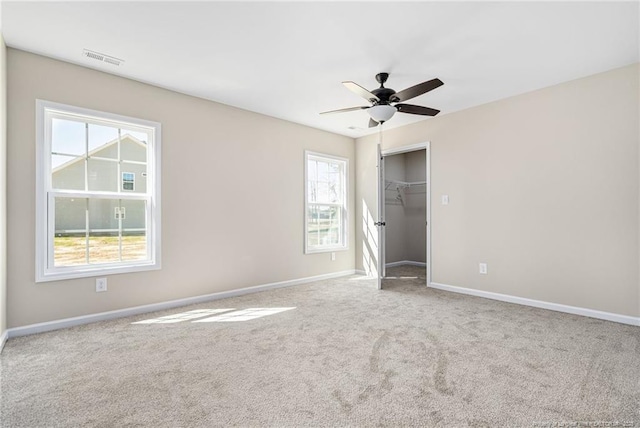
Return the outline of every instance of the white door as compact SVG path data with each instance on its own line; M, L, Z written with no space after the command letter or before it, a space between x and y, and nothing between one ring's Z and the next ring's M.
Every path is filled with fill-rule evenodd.
M426 261L427 265L426 274L426 285L429 286L431 282L431 268L432 264L431 259L431 220L430 216L431 208L431 187L430 164L430 144L428 141L425 148L426 162L426 220Z
M377 240L378 253L377 256L377 271L378 275L377 280L377 285L378 289L382 289L382 281L385 275L385 255L384 232L385 225L384 214L385 203L384 194L384 159L381 153L381 147L379 143L377 146L377 207L378 219L376 223L378 235Z
M380 143L378 144L377 151L377 166L378 171L377 184L378 221L376 222L378 234L378 261L377 265L378 275L378 290L383 288L383 280L386 275L385 266L385 240L386 224L384 192L385 180L384 160L386 156L416 151L419 150L425 150L426 160L426 244L426 262L427 266L426 273L426 285L431 284L432 273L431 252L431 187L430 164L431 159L430 150L430 142L426 142L393 149L388 149L382 154Z

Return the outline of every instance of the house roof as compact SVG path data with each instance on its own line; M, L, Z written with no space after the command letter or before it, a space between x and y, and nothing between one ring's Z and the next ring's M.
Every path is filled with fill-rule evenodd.
M90 151L88 154L89 157L96 156L94 157L99 157L99 153L114 145L118 143L118 138L116 138ZM68 167L84 159L84 157L79 156L52 169L52 173L55 173ZM130 141L139 145L146 148L146 142L138 139L133 136L129 134L125 134L121 136L121 142Z

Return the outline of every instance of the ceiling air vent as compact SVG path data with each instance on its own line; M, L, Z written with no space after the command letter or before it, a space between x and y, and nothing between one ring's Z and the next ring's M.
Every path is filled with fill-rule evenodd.
M125 61L108 55L107 55L85 49L83 51L83 55L88 58L107 63L112 65L119 66Z

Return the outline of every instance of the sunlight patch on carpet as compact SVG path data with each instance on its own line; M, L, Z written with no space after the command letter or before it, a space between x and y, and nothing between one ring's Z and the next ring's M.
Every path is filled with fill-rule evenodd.
M295 309L295 307L283 307L279 308L253 308L238 310L234 308L218 309L199 309L150 319L141 321L134 322L131 324L161 324L176 323L188 321L195 322L233 322L246 321Z
M205 317L216 314L235 310L235 308L229 308L227 309L199 309L181 313L169 315L151 319L135 322L131 324L153 324L176 323L195 319Z
M252 320L258 318L279 313L290 310L295 309L295 307L286 307L282 308L251 308L218 315L208 318L196 320L194 323L214 322L235 322Z

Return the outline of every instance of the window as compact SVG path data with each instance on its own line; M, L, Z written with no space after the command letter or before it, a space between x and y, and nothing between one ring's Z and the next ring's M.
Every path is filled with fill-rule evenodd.
M130 172L123 172L122 175L122 190L129 191L133 191L135 188L135 174Z
M347 249L347 199L348 163L347 159L310 152L306 152L305 179L306 183L305 206L305 253L323 252Z
M124 207L115 207L115 218L116 220L121 219L125 219L126 217L126 208Z
M156 269L160 269L160 123L153 122L38 100L37 105L37 185L36 278L37 282ZM135 178L138 173L143 178L136 187Z

